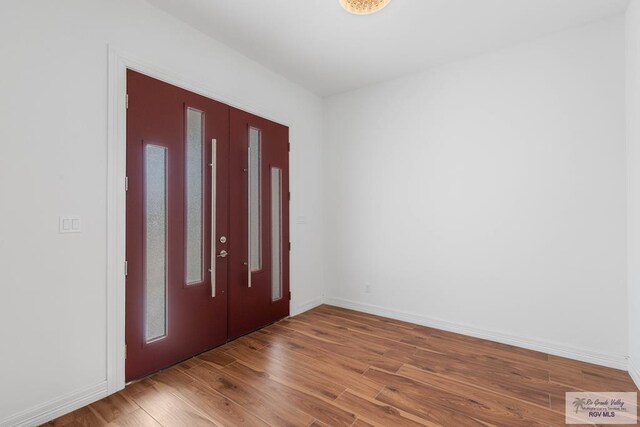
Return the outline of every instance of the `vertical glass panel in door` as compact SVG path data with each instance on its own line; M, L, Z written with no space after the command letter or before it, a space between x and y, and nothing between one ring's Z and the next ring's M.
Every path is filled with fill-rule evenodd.
M145 335L147 343L166 336L166 311L167 259L166 255L167 203L167 148L155 145L146 145L144 152L144 228L145 235L144 246L145 267L144 271L145 293Z
M186 164L186 178L185 211L186 231L185 235L186 253L185 279L187 284L201 283L203 279L203 153L203 112L187 107Z
M248 202L249 210L249 222L248 226L249 234L249 265L250 271L257 271L261 270L261 180L261 134L259 129L253 128L249 128L249 146L248 163L249 198Z
M271 249L272 259L272 264L271 268L272 274L271 280L272 292L272 302L282 298L282 205L282 173L280 168L272 167L271 170L271 239L272 245Z

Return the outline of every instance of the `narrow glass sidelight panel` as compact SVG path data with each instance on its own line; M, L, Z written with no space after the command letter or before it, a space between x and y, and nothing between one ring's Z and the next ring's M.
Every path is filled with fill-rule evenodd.
M282 219L282 173L280 168L272 167L271 170L271 239L272 245L271 249L272 259L272 264L271 268L272 272L271 284L272 288L272 302L282 298Z
M167 155L167 148L155 145L146 145L144 152L144 225L145 235L144 246L145 267L144 271L145 293L145 331L147 343L166 336L167 256Z
M249 244L249 272L262 270L261 231L261 134L260 130L255 128L249 128L248 178L249 186L249 198L248 202L249 210L249 222L248 226Z
M186 207L185 211L186 231L185 235L186 253L185 279L187 284L201 283L203 279L203 152L203 112L187 107L186 164L186 188L185 199Z

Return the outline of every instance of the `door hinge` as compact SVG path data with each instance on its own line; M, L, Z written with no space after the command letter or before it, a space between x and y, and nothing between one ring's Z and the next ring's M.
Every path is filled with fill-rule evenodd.
M291 251L291 246L292 248L291 242L289 242L289 251Z
M291 150L291 144L289 141L288 146L288 152L292 151Z
M128 263L126 260L124 264L124 268L125 278L128 274Z
M129 187L129 181L128 177L129 176L125 177L125 191L128 191Z
M291 301L291 291L289 291L289 301Z
M128 109L129 105L129 97L127 93L125 96L125 108Z
M291 193L289 190L288 195L288 200L291 201Z
M127 346L125 343L124 348L124 358L127 359Z

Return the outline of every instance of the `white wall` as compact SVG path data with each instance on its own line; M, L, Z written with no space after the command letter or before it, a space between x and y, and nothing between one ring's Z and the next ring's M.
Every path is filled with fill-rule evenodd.
M629 318L629 353L630 359L629 370L636 383L640 388L640 216L640 71L640 1L632 0L629 5L626 16L627 64L627 130L628 180L628 225L629 229L628 246Z
M0 425L14 423L54 407L61 399L103 389L106 372L106 304L107 96L107 43L188 79L203 84L239 104L290 125L292 148L292 312L296 312L319 300L323 293L321 210L321 140L322 100L140 0L28 0L3 3L0 19L0 241L0 343ZM83 234L58 235L58 215L82 215Z
M618 367L626 367L627 341L625 105L624 24L622 16L554 35L515 47L442 66L418 74L329 98L325 103L325 177L326 277L328 302L385 314Z

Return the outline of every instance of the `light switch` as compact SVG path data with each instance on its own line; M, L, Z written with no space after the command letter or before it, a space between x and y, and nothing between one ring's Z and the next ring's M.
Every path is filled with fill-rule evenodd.
M81 233L81 218L78 216L59 216L59 233Z

